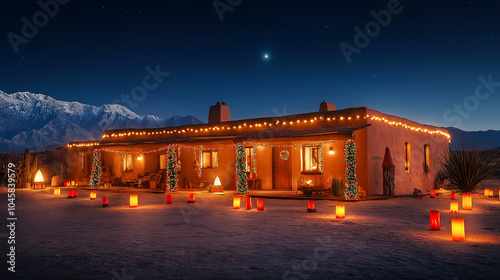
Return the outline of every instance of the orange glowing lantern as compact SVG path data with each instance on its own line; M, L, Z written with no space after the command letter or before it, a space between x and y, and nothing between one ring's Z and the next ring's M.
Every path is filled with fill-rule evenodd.
M54 187L54 195L60 195L60 187Z
M241 201L240 197L234 197L233 200L233 209L240 209L240 199Z
M478 197L480 195L478 193L474 193L474 197Z
M454 202L450 202L450 213L458 213L458 202L456 201L452 201Z
M491 189L487 190L489 191L489 197L493 197L493 190Z
M431 189L430 192L430 196L431 198L435 198L435 189Z
M34 187L36 190L37 186L39 188L44 188L44 178L41 172L41 170L38 170L35 176L34 181Z
M64 184L64 186L70 186L70 181L65 181Z
M264 211L264 203L263 199L258 199L257 202L257 210L260 211Z
M131 194L130 197L130 207L138 207L138 195L136 194Z
M455 200L455 193L451 193L450 196L451 200Z
M314 212L316 212L315 206L315 202L313 201L308 201L308 207L307 211L311 213Z
M465 210L472 210L472 199L471 194L462 194L462 209Z
M75 198L77 195L77 191L74 190L70 190L68 196L68 198Z
M250 210L252 209L251 198L252 197L246 197L246 210Z
M336 218L339 219L344 219L345 217L345 205L336 205Z
M172 204L172 195L168 194L166 200L166 204Z
M71 181L71 186L75 186L75 181Z
M430 212L430 229L433 230L440 230L440 216L439 211L433 210L431 211Z
M90 200L95 200L96 198L96 191L90 191Z
M102 207L108 207L109 206L108 202L108 198L107 197L103 197L102 200Z
M486 189L485 187L484 192L484 197L489 197L489 189Z
M465 237L464 220L463 218L453 218L451 219L452 225L451 224L452 230L452 240L455 241L465 241Z
M195 194L190 194L189 197L189 201L188 199L187 203L195 203Z

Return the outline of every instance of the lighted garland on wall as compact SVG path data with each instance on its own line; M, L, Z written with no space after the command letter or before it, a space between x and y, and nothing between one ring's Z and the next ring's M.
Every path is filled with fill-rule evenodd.
M101 154L99 150L95 149L93 153L92 170L90 181L89 183L92 188L98 188L100 183L102 173L101 160Z
M345 175L346 179L345 188L344 194L346 199L358 199L358 182L356 172L357 165L356 162L356 146L354 140L350 139L346 141L344 150L345 160Z
M180 169L180 162L177 158L176 149L174 145L170 145L167 149L167 172L168 184L167 184L169 193L170 192L176 192L177 190L178 176L178 172Z
M244 145L238 144L236 147L235 155L236 159L236 166L235 170L236 174L236 182L237 190L238 194L247 194L249 193L246 176L245 155Z
M255 145L251 146L254 148L252 148L253 154L253 172L256 177L257 175L257 160L256 147Z
M324 156L323 145L321 145L319 149L319 170L322 174L324 170Z

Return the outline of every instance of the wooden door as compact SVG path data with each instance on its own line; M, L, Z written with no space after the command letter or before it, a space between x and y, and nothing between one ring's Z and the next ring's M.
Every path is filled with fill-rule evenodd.
M291 154L291 148L273 148L273 189L292 189L291 170L291 163L292 159ZM281 157L280 154L283 151L288 151L288 159L286 160Z

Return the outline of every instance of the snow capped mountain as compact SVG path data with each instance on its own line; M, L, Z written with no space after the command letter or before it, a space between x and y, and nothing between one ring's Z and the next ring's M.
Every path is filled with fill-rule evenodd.
M22 152L26 148L36 151L53 148L65 145L71 141L100 140L104 130L123 128L150 128L203 123L192 116L181 117L175 116L169 119L164 119L152 115L140 116L123 106L116 104L106 104L98 107L77 102L60 101L46 95L27 92L21 92L10 94L0 91L0 152Z

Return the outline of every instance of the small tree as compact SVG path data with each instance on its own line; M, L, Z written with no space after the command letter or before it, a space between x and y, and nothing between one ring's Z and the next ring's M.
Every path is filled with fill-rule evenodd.
M467 145L463 145L456 150L451 150L446 153L440 164L447 173L448 175L450 184L463 192L471 192L475 190L480 182L486 179L497 170L500 166L495 160L494 154L489 151L481 151L477 144L474 149L470 149Z

